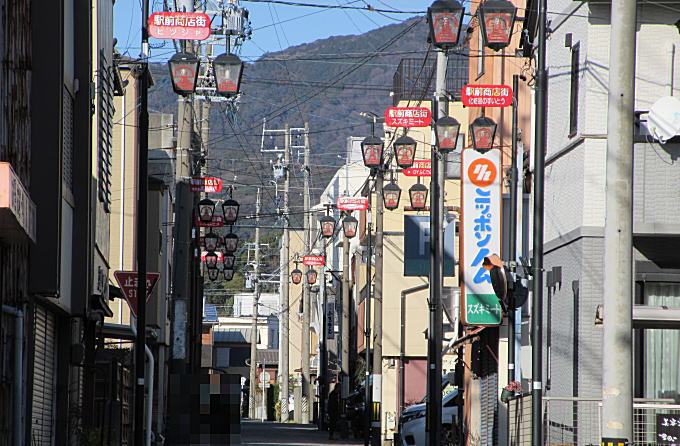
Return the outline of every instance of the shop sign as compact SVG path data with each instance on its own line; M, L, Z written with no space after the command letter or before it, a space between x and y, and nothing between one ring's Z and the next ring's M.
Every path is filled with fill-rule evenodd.
M431 123L431 113L429 109L424 107L391 107L386 109L384 117L385 119L385 124L390 127L428 127Z
M138 297L137 293L138 287L138 271L114 271L114 277L122 291L125 298L129 305L131 313L137 318L137 309ZM160 277L160 273L156 272L148 272L146 276L146 283L147 293L146 300L148 300L154 288Z
M353 197L343 196L336 199L336 205L339 210L351 211L358 210L364 210L368 209L368 197Z
M461 96L464 106L471 107L504 107L511 106L513 101L513 93L511 87L504 85L474 85L468 84L463 87Z
M223 262L224 258L224 253L221 251L214 251L214 252L217 256L217 262ZM201 254L201 260L202 262L206 262L206 256L208 253L208 251L202 251Z
M224 217L220 215L214 214L211 222L202 222L197 215L195 223L197 227L221 227L225 226Z
M210 26L211 24L209 16L203 13L165 12L155 12L149 17L148 24L149 35L154 38L163 39L186 40L205 40L210 36L211 30Z
M325 264L325 260L324 256L314 256L310 255L308 256L304 256L303 259L303 264L307 266L322 266Z
M220 178L208 177L195 177L191 179L190 188L191 192L218 193L222 191L222 187L223 183Z
M485 326L499 325L502 321L502 312L500 302L493 289L489 272L483 265L484 257L501 253L501 151L497 149L482 154L472 149L464 149L462 155L462 193L463 199L462 234L463 238L461 260L463 279L461 314L463 324Z
M36 238L36 206L32 201L28 192L8 162L0 162L0 236L4 233L25 233L29 238L35 242Z
M415 160L413 166L402 170L402 173L407 176L426 177L431 176L431 160Z
M335 325L334 317L335 313L335 302L326 302L326 339L330 340L334 339L335 329L334 327Z

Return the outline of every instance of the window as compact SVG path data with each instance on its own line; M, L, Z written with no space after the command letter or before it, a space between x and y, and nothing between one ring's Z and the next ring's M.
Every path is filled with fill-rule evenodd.
M224 347L215 347L215 367L230 367L230 348Z
M579 76L579 60L580 46L577 42L571 49L571 63L570 96L570 114L569 137L575 136L577 132L578 116L578 98Z

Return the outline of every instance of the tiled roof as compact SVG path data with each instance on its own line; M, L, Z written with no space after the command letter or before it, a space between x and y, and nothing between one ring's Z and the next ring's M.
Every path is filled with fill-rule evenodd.
M251 330L250 328L217 328L213 330L213 343L237 343L250 344Z

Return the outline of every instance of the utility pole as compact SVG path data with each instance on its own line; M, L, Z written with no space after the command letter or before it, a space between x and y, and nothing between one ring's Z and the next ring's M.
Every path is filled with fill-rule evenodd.
M301 347L302 367L302 413L301 422L308 425L310 421L310 408L312 397L310 375L310 316L311 312L310 291L310 287L306 279L310 266L304 267L305 273L303 289L303 315ZM310 227L309 223L310 201L310 186L311 180L310 176L309 163L310 148L309 139L309 125L305 122L305 127L304 170L304 198L303 202L304 218L304 252L306 256L310 251Z
M322 254L324 258L324 265L320 265L320 270L319 277L320 281L319 292L319 298L322 304L322 317L321 332L319 338L320 344L320 356L318 376L321 377L320 381L320 398L319 425L321 430L325 430L326 426L325 420L327 407L328 371L327 363L328 359L328 351L327 334L328 328L327 307L326 280L325 274L326 270L325 262L326 256L326 240L321 237L320 242L322 246Z
M542 337L543 307L544 205L544 189L545 159L547 136L547 92L548 82L546 62L547 4L547 0L538 0L538 18L537 22L538 34L537 62L536 67L536 88L535 101L536 117L533 183L534 187L533 226L533 255L532 264L533 276L531 330L532 360L532 446L543 446L543 408L542 404L543 396L542 370L543 366Z
M372 239L371 235L372 229L371 193L369 188L369 203L367 213L367 261L366 270L367 272L366 295L364 303L365 307L365 402L365 412L370 410L369 405L372 400L371 395L371 384L370 380L371 370L371 350L370 346L371 340L371 293L372 271ZM364 414L365 423L364 428L364 445L369 446L371 435L371 418L368 413Z
M518 95L519 75L513 75L513 92L511 157L510 182L510 215L508 229L509 234L508 255L507 260L511 262L517 262L517 236L518 184L517 148L518 144ZM516 380L515 363L515 329L516 325L515 292L515 288L507 294L509 298L508 321L508 383Z
M281 321L281 362L280 366L281 380L281 394L280 398L281 416L281 422L287 422L289 417L289 412L288 408L289 402L289 304L289 268L290 256L289 251L290 237L289 228L290 224L289 215L289 190L290 184L289 179L290 149L289 145L290 141L289 127L286 123L285 131L284 174L283 207L283 228L281 254L281 271L280 275L281 297L281 309L280 313Z
M383 277L383 241L384 207L383 195L384 169L382 165L376 172L375 189L376 201L375 262L375 278L373 302L374 307L373 324L373 357L372 374L373 378L372 403L371 439L374 446L381 446L381 416L382 376L382 331Z
M342 379L341 386L341 395L343 403L342 416L346 418L346 402L349 392L350 369L349 368L349 347L350 337L349 316L351 299L350 298L350 242L348 237L343 237L343 270L342 293L342 319L341 326L342 330L341 335L341 373Z
M442 312L441 297L443 289L443 206L445 175L445 160L444 155L438 152L433 137L431 146L432 170L430 185L430 267L428 357L426 428L429 446L439 446L441 441L441 428L442 406L441 386L442 366L441 352L442 348ZM445 51L441 50L437 52L435 96L433 100L433 122L442 117L448 115L448 104L446 97L445 87L447 63L448 59Z
M609 82L607 154L606 169L606 197L604 269L603 358L603 391L602 436L615 444L629 444L632 440L633 403L632 392L632 283L633 165L634 103L635 84L636 2L613 0L611 6L611 32Z
M260 237L259 218L261 209L260 196L260 188L258 188L256 198L256 218L255 241L255 253L254 276L255 289L253 299L250 344L250 377L249 419L255 419L256 415L256 406L257 400L255 396L257 391L256 381L257 361L258 320L258 308L260 296L259 270L260 264L260 251L259 247ZM265 398L263 393L262 398Z

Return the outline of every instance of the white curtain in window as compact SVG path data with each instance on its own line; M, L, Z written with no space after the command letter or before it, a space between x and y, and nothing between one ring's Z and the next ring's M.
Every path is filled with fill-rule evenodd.
M644 332L645 380L645 398L672 398L680 403L680 330L651 329ZM680 307L680 283L648 283L644 284L645 303L650 306L657 306Z

